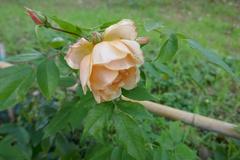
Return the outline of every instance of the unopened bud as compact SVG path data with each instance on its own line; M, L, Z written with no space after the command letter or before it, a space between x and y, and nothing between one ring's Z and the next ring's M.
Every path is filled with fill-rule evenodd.
M45 20L44 16L43 16L36 12L31 9L25 7L26 10L28 15L29 15L36 25L44 25L45 21Z
M103 39L101 33L97 32L93 32L92 35L92 40L93 44L96 44L102 41Z
M7 62L1 61L0 62L0 69L6 68L11 66L13 65Z
M147 37L139 37L135 40L141 45L147 45L145 44L149 43L149 38Z

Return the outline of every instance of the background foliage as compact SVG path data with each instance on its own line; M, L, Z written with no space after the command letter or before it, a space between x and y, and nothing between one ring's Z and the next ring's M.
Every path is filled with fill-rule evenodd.
M33 8L49 15L56 15L81 27L93 27L103 23L123 18L130 18L137 22L139 35L150 36L151 42L143 48L145 55L148 59L157 59L152 63L145 62L142 76L143 84L152 96L138 95L140 88L123 94L137 98L151 99L153 95L156 101L178 108L235 123L239 123L240 105L239 86L236 80L240 75L240 58L238 53L240 49L239 2L235 1L190 1L145 0L95 1L53 1L0 0L0 27L0 41L5 44L8 55L16 55L6 60L20 64L18 66L9 68L0 72L0 101L1 109L17 104L14 108L16 119L14 123L10 123L5 111L0 114L0 159L109 159L169 159L173 160L210 159L223 160L227 159L236 160L240 159L240 141L200 130L178 123L155 117L147 112L139 105L120 101L96 105L92 100L91 94L83 96L80 88L74 93L65 89L75 83L77 74L69 69L63 60L63 56L67 48L76 38L61 33L39 28L35 35L34 25L24 12L23 6ZM61 20L55 18L55 22L64 27ZM79 31L68 24L66 29ZM188 39L183 35L193 38L199 42ZM26 61L31 65L22 65ZM35 90L40 87L41 93ZM212 54L214 50L218 56ZM27 94L26 89L31 89ZM212 50L205 49L206 46ZM148 32L154 30L158 32Z

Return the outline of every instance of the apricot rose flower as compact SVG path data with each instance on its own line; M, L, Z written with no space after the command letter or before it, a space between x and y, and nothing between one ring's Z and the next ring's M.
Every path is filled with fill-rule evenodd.
M133 21L128 19L124 19L119 22L108 27L102 35L102 41L96 44L89 41L84 38L82 38L76 43L70 47L65 59L70 67L74 69L80 69L80 81L85 94L87 90L87 86L93 94L95 99L98 103L115 99L121 95L121 88L128 90L133 89L137 84L140 78L140 75L138 67L144 62L143 53L140 46L136 40L137 36L136 28Z

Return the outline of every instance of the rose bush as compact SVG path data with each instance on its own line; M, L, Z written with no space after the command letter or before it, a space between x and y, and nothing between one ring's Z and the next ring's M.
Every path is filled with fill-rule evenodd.
M78 42L71 46L65 58L69 66L74 69L80 69L80 77L81 85L85 94L87 90L87 86L92 92L95 98L98 103L105 101L109 101L115 99L121 95L121 88L129 90L134 88L139 80L140 76L138 67L144 62L143 53L137 41L135 41L137 37L137 33L136 28L132 20L125 19L117 23L108 27L102 35L102 41L96 44L85 39L86 38L81 38Z
M119 22L107 22L91 28L87 28L70 23L54 16L48 16L27 8L28 14L36 25L35 30L39 46L34 53L19 54L3 59L13 64L2 63L4 69L0 69L0 111L14 108L1 115L13 114L16 118L14 122L5 118L9 122L0 126L0 159L11 159L29 160L48 159L55 160L60 159L64 160L75 159L94 160L98 159L111 160L123 159L130 160L148 160L165 159L178 160L182 159L193 160L199 159L196 149L202 144L202 138L191 128L179 123L175 123L153 116L140 104L127 101L123 98L110 102L121 95L134 100L154 100L175 106L191 107L188 102L191 97L187 94L181 93L185 88L186 79L191 79L201 87L202 81L192 72L184 72L174 65L183 65L184 70L189 67L187 62L177 57L185 54L177 54L179 44L186 44L193 48L210 62L226 70L230 75L234 75L229 66L219 57L185 35L168 30L158 23L143 23L146 32L154 31L161 40L156 42L161 44L156 54L153 46L143 48L145 52L144 59L141 47L148 42L148 38L144 37L137 38L136 28L133 21L125 19ZM229 143L223 147L219 142L220 150L231 155L226 158L231 159L239 153L235 143ZM80 81L84 92L74 84L79 81L78 70L80 70ZM136 86L140 78L139 71L141 69L141 83ZM88 88L92 91L85 94ZM177 76L184 73L185 77ZM50 29L59 32L49 32ZM73 44L68 50L68 44ZM200 73L205 72L204 68ZM99 102L111 101L104 103ZM144 62L144 66L140 67ZM171 68L167 65L171 64Z

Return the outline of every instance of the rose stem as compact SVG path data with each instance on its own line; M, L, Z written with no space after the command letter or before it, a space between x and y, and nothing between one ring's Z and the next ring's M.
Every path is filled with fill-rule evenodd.
M58 28L51 26L50 27L51 29L62 32L74 35L80 37L80 35L76 33L68 31Z

